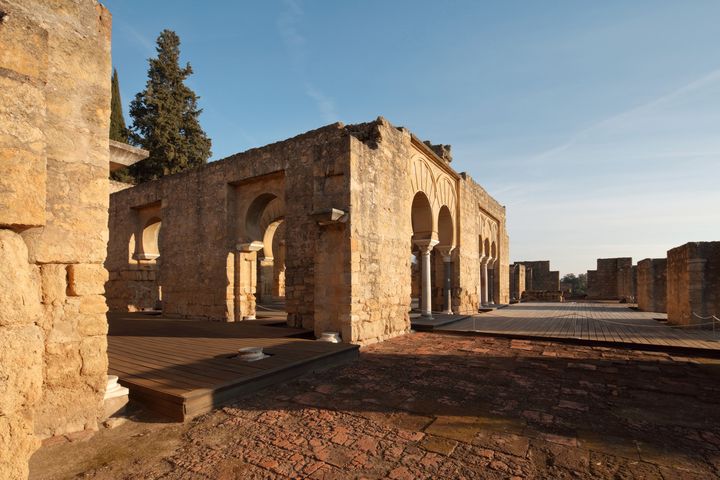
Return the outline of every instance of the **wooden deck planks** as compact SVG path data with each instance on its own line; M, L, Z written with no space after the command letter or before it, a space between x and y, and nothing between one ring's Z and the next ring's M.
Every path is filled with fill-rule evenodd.
M109 315L108 356L110 373L119 376L121 384L130 387L132 398L145 404L148 408L174 420L183 421L254 390L295 377L309 371L351 361L358 356L358 346L320 342L299 338L308 334L307 330L252 324L245 325L186 320L171 320L134 314ZM242 346L261 346L269 357L256 362L243 362L233 357Z
M663 347L720 350L720 335L716 337L709 331L686 331L663 324L653 319L657 314L635 311L622 304L602 304L580 303L576 304L528 303L513 306L477 315L469 319L438 328L442 331L472 331L543 338L563 338L587 341Z

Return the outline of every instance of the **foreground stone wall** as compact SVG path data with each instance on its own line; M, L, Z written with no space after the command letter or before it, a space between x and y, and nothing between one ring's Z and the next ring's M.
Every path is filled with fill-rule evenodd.
M97 428L107 373L105 302L102 295L107 272L102 267L107 239L108 141L110 95L110 14L94 0L55 2L0 0L0 158L3 168L0 184L0 380L0 479L26 478L27 460L38 444L37 438Z
M663 258L657 259L652 259L648 258L638 262L637 267L637 302L639 310L654 312L666 312L667 296L667 259Z
M543 261L516 261L515 265L525 265L525 286L527 290L540 291L560 291L560 285L559 271L550 271L550 261L545 260Z
M635 288L636 284L635 278L637 270L632 266L632 258L626 257L617 258L597 259L597 269L593 271L588 271L588 299L619 300L631 301L635 298L636 294Z
M720 241L714 242L692 242L669 250L667 258L667 311L669 323L684 325L699 325L710 323L711 319L704 319L698 317L708 317L713 315L720 318ZM705 328L711 328L711 325L701 325Z

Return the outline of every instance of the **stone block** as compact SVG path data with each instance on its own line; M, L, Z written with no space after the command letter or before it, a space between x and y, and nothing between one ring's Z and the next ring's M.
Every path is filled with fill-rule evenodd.
M83 336L107 335L108 329L108 324L106 314L83 314L78 317L78 333Z
M102 295L105 291L105 284L108 280L108 273L104 266L100 264L72 264L67 266L68 280L68 294L72 296L95 295Z
M28 477L29 472L27 460L30 456L40 445L40 441L34 434L30 427L31 423L27 415L18 415L10 416L0 415L0 478L7 479L24 479Z
M33 405L40 397L43 378L42 367L42 356L44 348L41 328L33 325L26 325L3 328L0 330L0 381L0 418L4 415L12 415L21 410L27 405Z
M104 336L97 336L93 337L87 337L83 339L80 345L80 355L82 359L82 365L81 374L88 376L96 376L104 378L107 372L108 363L107 358L107 338Z
M63 305L66 299L67 283L67 276L66 265L62 264L46 264L40 266L41 277L42 281L42 300L45 305Z
M80 313L85 314L105 314L107 311L107 307L105 297L101 295L86 295L81 297L80 298Z
M28 250L21 236L9 230L0 229L0 286L0 326L20 324L28 324L37 322L42 314L39 279L34 270L28 263Z
M51 343L46 345L45 364L45 383L50 387L69 386L80 383L80 372L82 365L82 360L80 354L80 342L69 342L67 343Z
M2 23L2 35L0 35L0 67L41 83L46 80L48 59L48 32L30 20L18 15L9 15Z

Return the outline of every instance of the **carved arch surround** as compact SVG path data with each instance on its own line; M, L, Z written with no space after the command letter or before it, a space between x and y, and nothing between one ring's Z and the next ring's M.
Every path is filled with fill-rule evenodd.
M441 208L444 206L448 208L452 220L453 228L457 230L457 190L456 181L438 167L434 165L423 156L417 155L410 160L410 171L409 180L412 192L412 198L419 192L423 192L427 197L431 205L433 220L433 231L438 233L438 221Z

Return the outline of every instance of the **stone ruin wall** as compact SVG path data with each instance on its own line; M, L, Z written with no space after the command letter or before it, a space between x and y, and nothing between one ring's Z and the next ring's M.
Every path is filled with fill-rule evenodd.
M334 293L324 290L325 284L316 286L315 277L324 271L334 289L341 288L346 277L340 274L344 260L337 255L316 261L315 252L322 243L350 242L344 226L320 228L311 213L330 207L347 208L348 158L348 134L340 125L335 124L280 142L238 154L194 170L162 178L111 194L110 225L111 235L106 266L110 272L107 295L112 310L125 311L133 308L135 299L142 298L147 285L140 285L126 272L140 269L129 261L133 254L130 240L142 222L143 211L159 205L158 214L161 222L156 280L147 280L155 290L161 287L164 313L173 316L194 317L226 321L240 320L249 310L249 287L237 296L243 304L235 308L233 288L243 280L234 277L236 262L247 266L256 261L256 252L237 252L236 245L252 239L243 236L243 225L249 202L258 195L269 192L281 199L285 209L286 254L285 289L290 325L312 328L318 302L323 302L324 311L334 311L328 301L338 301ZM318 327L330 329L320 319ZM242 267L244 272L256 273Z
M637 303L640 310L652 312L666 312L667 294L667 259L663 258L657 259L648 259L640 260L637 264Z
M113 310L136 309L147 288L140 281L161 292L165 314L230 321L243 319L232 312L252 310L251 288L233 292L234 272L245 271L236 262L254 262L254 253L235 253L236 244L241 241L237 223L243 221L248 203L265 191L284 198L286 234L286 307L290 324L314 329L316 333L329 330L340 331L345 340L364 344L382 340L409 331L408 309L411 291L411 203L415 191L410 181L414 158L427 151L418 148L408 130L396 128L382 118L366 124L343 126L337 123L275 144L241 153L197 170L171 176L111 194L110 227L112 233L108 251L108 302ZM453 309L478 310L477 292L479 257L477 250L479 204L500 220L498 293L501 302L509 302L508 245L503 208L469 178L455 174L463 202L457 208L458 195L444 199L460 212L460 234L454 254L455 283ZM137 280L135 276L140 267L132 264L131 237L150 214L141 213L158 205L161 222L156 276ZM323 212L333 208L349 213L341 222L322 222ZM232 305L236 297L242 305Z
M477 284L480 274L478 243L481 227L481 206L499 220L498 250L499 256L496 292L501 302L509 303L508 240L505 228L505 209L467 175L454 173L444 161L423 148L406 128L397 128L382 118L361 127L365 131L352 137L351 232L352 278L352 310L350 320L355 341L366 343L383 340L408 331L410 327L408 313L413 281L411 257L412 243L412 201L417 190L427 193L436 218L441 206L449 206L454 222L456 248L452 251L453 286L452 307L454 312L476 312L480 305ZM433 250L433 310L438 311L445 306L443 287L443 260L437 245Z
M481 299L479 293L479 282L481 272L479 239L483 231L482 223L484 219L496 220L498 229L496 239L499 259L496 266L499 275L494 275L494 286L498 303L507 304L510 300L509 255L509 239L506 226L506 212L505 208L468 175L463 173L460 177L460 210L459 233L459 250L456 255L457 261L456 271L459 281L454 296L453 311L464 314L477 312L481 305Z
M588 271L588 298L600 300L621 300L632 301L636 295L636 274L637 270L633 267L631 258L627 257L615 258L597 259L597 269L593 271Z
M560 282L559 271L550 271L550 260L542 261L516 261L514 265L524 265L525 269L525 289L538 292L547 291L555 292L560 291Z
M720 318L720 242L692 242L669 250L667 254L667 311L669 323L684 325L699 325L708 323L712 320L697 318L694 314L704 317L715 316ZM712 325L701 325L705 328L712 328Z
M102 265L107 241L108 139L110 100L110 14L94 0L79 0L57 4L53 2L0 0L0 161L4 167L0 182L0 293L0 437L0 479L26 478L28 458L38 445L38 438L97 428L107 374L105 301L103 295L106 273Z
M410 161L414 153L410 143L409 132L399 131L382 118L361 127L351 141L351 178L350 191L351 201L349 226L351 230L351 275L352 279L350 313L345 329L352 331L350 341L369 343L386 339L409 331L410 325L408 312L411 293L411 207L414 193L407 179L411 168Z

